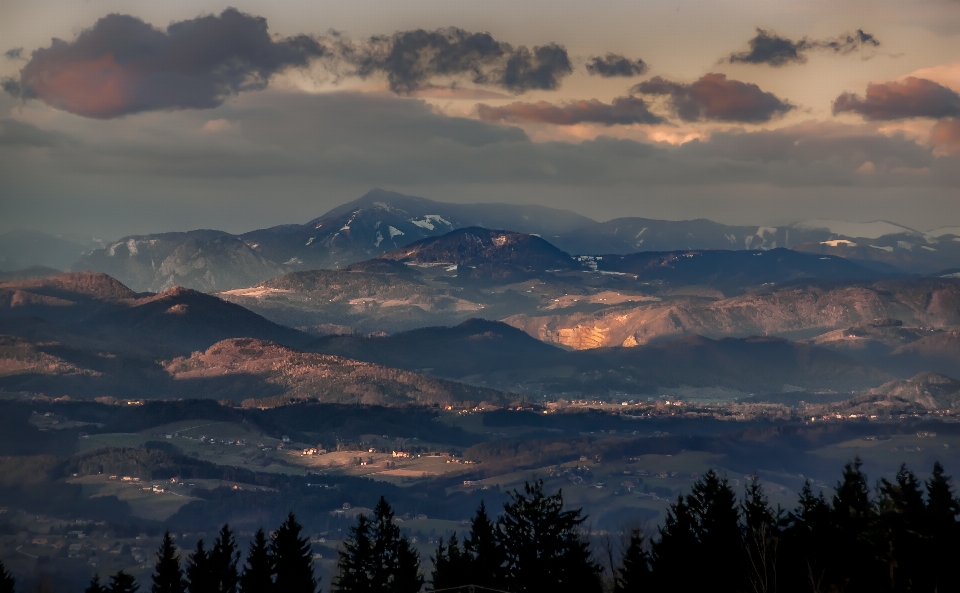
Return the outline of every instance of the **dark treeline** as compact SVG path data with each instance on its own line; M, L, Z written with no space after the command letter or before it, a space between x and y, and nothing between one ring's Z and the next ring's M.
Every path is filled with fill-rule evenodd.
M566 509L561 492L545 494L542 480L526 484L523 490L511 492L500 516L492 518L480 502L467 535L442 539L432 558L433 567L428 584L418 552L401 532L389 503L382 496L370 516L360 514L340 548L337 573L329 589L336 593L415 593L423 589L464 593L471 591L586 593L627 593L680 591L749 592L925 593L960 591L960 573L955 566L960 554L960 502L939 462L927 480L921 480L904 466L892 481L883 478L872 489L858 459L847 464L830 498L805 484L795 510L773 508L755 476L739 498L725 477L710 469L668 507L664 524L652 533L627 529L618 563L611 549L605 550L609 569L605 571L591 552L582 509ZM319 585L314 573L311 547L293 513L269 537L260 529L251 543L244 565L230 526L224 525L210 548L201 539L183 563L168 532L158 550L151 593L318 593ZM140 586L122 570L103 584L95 576L85 593L134 593ZM0 593L13 593L15 582L0 563Z
M651 539L633 531L620 567L615 572L616 592L683 590L695 591L816 592L939 592L960 590L960 574L955 565L960 549L960 532L957 521L960 505L941 466L936 463L932 476L924 483L903 466L893 482L881 478L873 493L858 460L846 465L833 497L813 493L808 483L801 493L798 508L788 512L771 507L758 479L751 480L740 502L726 479L711 471L696 482L690 493L670 505L664 525Z

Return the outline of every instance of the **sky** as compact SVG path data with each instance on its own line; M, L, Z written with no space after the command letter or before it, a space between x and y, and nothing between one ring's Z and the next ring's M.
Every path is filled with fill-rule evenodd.
M567 208L600 221L625 216L672 219L707 218L730 224L780 225L817 217L855 221L888 220L923 231L960 224L960 0L860 1L769 0L431 1L211 1L0 0L0 232L19 229L111 239L130 234L206 228L238 232L280 224L306 221L377 186L442 201L531 203Z

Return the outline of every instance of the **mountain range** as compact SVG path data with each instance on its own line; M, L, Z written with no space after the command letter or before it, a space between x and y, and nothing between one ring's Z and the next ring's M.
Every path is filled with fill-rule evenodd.
M761 250L780 248L841 257L880 271L930 274L960 266L960 230L948 228L926 234L888 222L856 223L817 220L776 227L726 225L707 220L667 221L642 218L620 218L600 223L572 212L545 207L490 203L460 204L441 202L374 189L358 199L342 205L306 223L282 225L238 234L209 230L128 236L97 249L40 233L11 232L0 236L0 269L12 271L38 264L58 269L104 271L137 291L159 291L178 285L209 292L242 288L294 271L341 268L450 231L473 227L539 236L562 251L575 255L624 255L645 251Z

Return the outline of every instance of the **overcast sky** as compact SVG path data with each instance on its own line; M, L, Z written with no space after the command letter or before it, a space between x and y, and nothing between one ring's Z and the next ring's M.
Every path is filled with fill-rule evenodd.
M707 218L729 223L782 224L806 219L889 220L923 230L960 224L960 3L956 0L881 1L511 1L332 1L260 2L57 0L0 0L0 232L20 228L112 238L127 234L210 227L237 232L283 223L304 222L376 186L444 201L536 203L573 210L598 220L629 216L676 219Z

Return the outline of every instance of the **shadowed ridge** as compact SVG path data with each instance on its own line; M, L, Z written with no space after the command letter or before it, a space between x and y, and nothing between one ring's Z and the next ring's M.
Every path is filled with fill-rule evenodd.
M4 283L0 284L0 289L15 289L40 295L55 297L68 300L89 299L94 299L106 301L115 301L135 297L136 293L114 278L104 273L89 270L85 271L62 273L56 275Z

